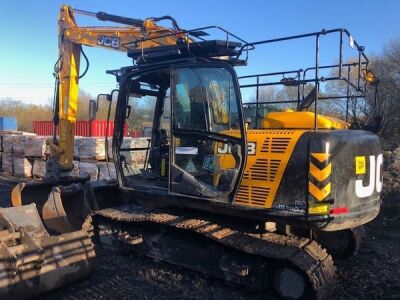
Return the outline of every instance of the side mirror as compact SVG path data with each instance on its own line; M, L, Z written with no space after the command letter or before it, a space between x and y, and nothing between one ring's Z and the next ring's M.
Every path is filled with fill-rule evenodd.
M95 110L98 110L100 101L100 98L105 98L105 100L110 101L108 102L112 101L112 94L98 94L96 102L96 105L97 109Z
M96 101L94 100L90 100L89 103L89 120L91 121L96 119L97 112L98 106Z

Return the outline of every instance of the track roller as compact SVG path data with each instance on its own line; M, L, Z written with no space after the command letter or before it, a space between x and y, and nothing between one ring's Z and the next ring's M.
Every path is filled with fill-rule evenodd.
M274 287L279 296L285 299L299 299L303 297L307 294L307 281L304 275L300 271L290 267L281 267L275 272L273 280Z

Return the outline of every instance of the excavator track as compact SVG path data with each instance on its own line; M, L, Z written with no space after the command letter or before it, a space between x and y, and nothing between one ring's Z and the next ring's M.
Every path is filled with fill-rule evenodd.
M335 268L331 256L314 241L304 238L282 235L274 233L254 233L244 230L229 221L215 221L212 217L185 212L181 213L175 210L154 209L133 205L125 205L94 212L91 216L96 240L101 244L119 249L123 246L138 253L185 267L257 289L264 289L271 284L282 298L310 298L321 299L326 298L335 287L336 279ZM202 250L208 254L201 260ZM213 257L217 259L213 264ZM186 243L185 238L191 241Z

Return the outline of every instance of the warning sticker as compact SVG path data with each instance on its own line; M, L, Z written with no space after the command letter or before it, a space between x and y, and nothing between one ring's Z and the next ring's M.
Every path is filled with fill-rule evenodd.
M366 172L366 161L365 156L357 156L355 159L355 165L356 171L355 171L357 175L360 174L365 174Z
M189 172L190 173L197 173L198 171L196 166L192 159L193 158L190 158L187 163L185 167L185 171Z

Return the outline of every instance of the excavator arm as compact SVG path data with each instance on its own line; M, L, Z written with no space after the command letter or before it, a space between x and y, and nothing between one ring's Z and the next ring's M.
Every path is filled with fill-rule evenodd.
M53 157L57 158L61 170L70 170L73 166L74 127L77 120L79 84L79 80L84 74L80 76L80 60L82 52L82 45L93 47L97 47L126 52L130 49L145 49L162 45L175 45L178 40L185 40L185 35L180 32L180 28L172 17L166 16L159 18L149 18L144 20L122 17L101 12L95 13L74 9L64 4L61 8L58 22L59 34L58 38L59 52L59 57L55 67L56 85L54 115L55 128L59 127L59 140L56 139L56 129L53 139L48 141L52 151ZM76 13L96 18L102 21L108 21L126 25L122 26L81 27L77 25L75 18ZM172 20L173 30L156 25L156 22L165 19Z

